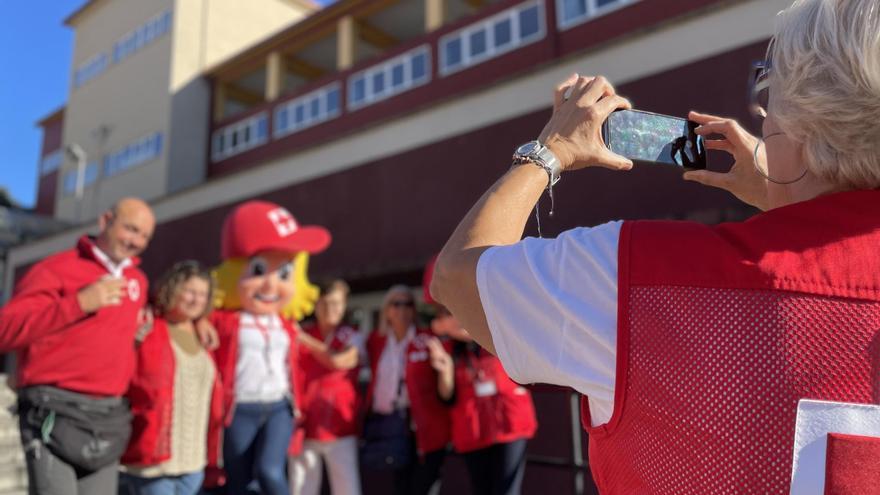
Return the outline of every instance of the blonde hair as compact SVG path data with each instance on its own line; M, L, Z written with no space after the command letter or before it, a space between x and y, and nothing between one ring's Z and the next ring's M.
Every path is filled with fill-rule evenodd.
M806 164L814 174L826 181L852 189L868 189L880 186L880 6L876 0L797 0L788 8L778 14L775 36L767 52L772 63L770 112L786 136L802 144Z
M378 329L381 335L389 335L392 330L387 315L389 305L395 295L404 294L415 304L415 298L413 292L408 286L401 284L397 284L388 289L383 299L378 325ZM416 324L416 317L414 316L412 324Z
M288 319L301 320L313 312L315 303L319 295L319 289L308 281L307 273L309 256L307 252L299 252L293 260L294 273L294 296L282 309L282 316ZM240 309L242 305L238 295L238 282L247 267L248 259L244 258L230 258L212 271L215 288L214 306L219 309L236 310Z

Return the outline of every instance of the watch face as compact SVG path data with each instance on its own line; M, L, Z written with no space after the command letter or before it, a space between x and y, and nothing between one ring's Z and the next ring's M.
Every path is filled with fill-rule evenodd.
M516 150L516 154L522 156L530 155L538 150L539 146L537 141L532 141L522 145Z

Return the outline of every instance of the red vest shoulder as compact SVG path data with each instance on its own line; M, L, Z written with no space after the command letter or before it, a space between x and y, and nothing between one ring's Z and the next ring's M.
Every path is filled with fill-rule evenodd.
M624 223L621 233L620 271L629 284L637 286L657 286L670 285L727 288L761 288L808 292L822 295L880 300L880 256L859 256L858 268L852 265L853 256L875 251L880 242L880 191L855 191L835 194L765 212L747 221L708 226L690 222L638 221Z

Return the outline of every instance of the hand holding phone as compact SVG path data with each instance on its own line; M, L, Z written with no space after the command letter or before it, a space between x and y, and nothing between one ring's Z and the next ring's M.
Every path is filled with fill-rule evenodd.
M567 171L596 166L617 170L628 170L633 166L631 161L608 150L600 138L602 124L613 110L630 107L630 103L624 98L616 94L612 85L603 77L579 76L576 73L555 88L553 114L537 139L553 152L559 160L562 171Z
M609 115L602 128L602 133L606 146L613 152L632 160L638 160L675 165L687 170L704 170L707 165L707 156L704 137L695 133L697 123L681 118L636 110L620 110Z

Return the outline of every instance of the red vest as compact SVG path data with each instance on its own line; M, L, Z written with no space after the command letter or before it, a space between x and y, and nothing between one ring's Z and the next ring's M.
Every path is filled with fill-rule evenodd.
M788 494L798 401L804 398L855 403L878 403L880 303L880 191L858 191L831 195L763 213L745 222L710 227L688 222L626 222L620 234L619 265L617 368L614 413L608 424L589 430L591 468L602 494L729 494L738 493ZM582 420L590 425L588 412Z
M452 441L455 450L460 453L468 452L499 444L534 436L537 426L533 402L529 391L512 381L505 372L498 358L480 349L476 353L468 349L455 361L455 403L451 411Z
M429 329L418 329L415 337L408 347L406 353L406 361L405 382L410 403L410 412L415 431L417 449L419 453L423 454L445 448L451 439L449 412L448 407L440 401L437 389L437 374L431 366L426 341L433 335ZM370 384L367 395L366 407L371 408L379 360L385 348L387 336L373 332L368 339L367 347L373 379Z
M217 330L220 342L219 346L214 352L214 357L221 379L224 391L224 426L230 426L234 415L235 397L235 373L238 355L240 311L219 310L212 313L211 320ZM291 387L290 398L296 418L300 417L299 403L301 395L300 383L296 378L296 371L298 367L298 361L297 324L289 321L281 317L282 321L289 337L290 347L288 355L289 382ZM294 454L298 453L300 446L297 437L293 435L288 452Z
M309 350L301 346L299 362L300 369L299 378L302 382L303 397L301 403L303 414L302 428L306 439L330 441L343 437L357 434L357 414L359 407L357 387L357 368L350 370L330 370L317 360ZM339 351L351 344L358 331L346 325L335 330L329 345L331 351ZM325 340L316 324L303 329L304 332L319 340Z
M120 461L124 464L153 465L169 460L171 456L171 441L173 410L175 363L166 320L157 318L151 331L137 349L137 362L136 371L126 395L130 402L132 413L132 433L127 450ZM219 378L214 381L212 394L207 438L208 450L208 466L216 466L222 456L218 440L223 428L223 392Z

